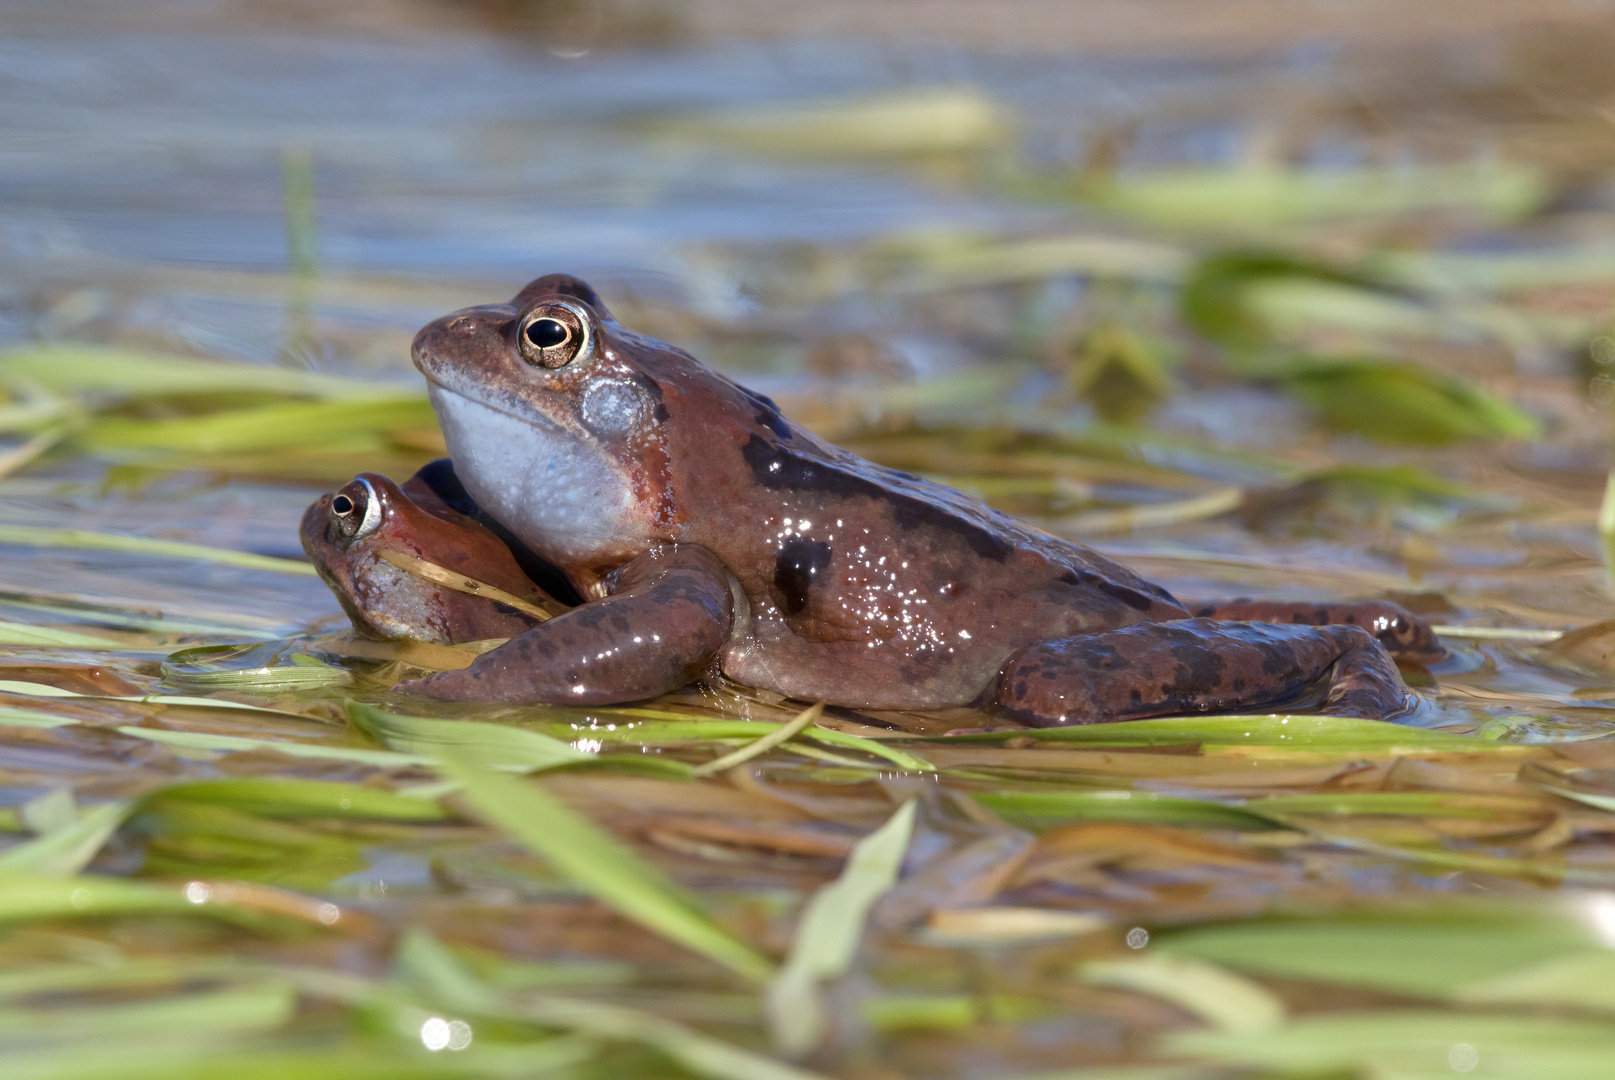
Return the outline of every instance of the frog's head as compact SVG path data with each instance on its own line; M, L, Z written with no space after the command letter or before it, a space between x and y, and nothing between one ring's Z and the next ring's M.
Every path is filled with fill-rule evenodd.
M680 350L627 330L612 317L592 288L576 278L558 274L535 279L509 303L463 309L427 325L413 340L413 360L425 377L457 473L476 503L545 559L576 571L609 564L656 541L670 539L678 514L673 498L664 427L670 418L663 402L663 383L716 377Z
M361 636L383 639L422 637L418 628L428 621L412 591L395 589L401 573L377 557L382 550L403 550L418 555L422 542L442 523L420 512L390 480L377 474L362 474L338 490L321 496L303 514L300 530L301 543L320 576L333 591Z
M541 599L503 544L489 532L444 507L441 518L412 501L404 491L384 476L365 472L336 491L322 495L305 511L300 528L301 543L322 579L331 588L360 635L378 639L418 639L442 643L512 635L529 627L535 620L499 609L492 601L458 592L414 575L399 565L398 555L469 575L530 600Z

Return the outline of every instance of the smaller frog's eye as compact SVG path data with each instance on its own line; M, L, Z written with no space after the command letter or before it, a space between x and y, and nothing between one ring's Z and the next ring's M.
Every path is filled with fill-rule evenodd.
M590 334L587 321L567 304L551 303L540 306L526 315L519 326L517 343L524 360L537 366L554 369L570 365L586 355L590 346Z
M337 534L344 539L357 539L374 531L381 524L381 508L380 501L370 483L362 478L357 478L354 482L333 497L330 504L333 519L332 525Z

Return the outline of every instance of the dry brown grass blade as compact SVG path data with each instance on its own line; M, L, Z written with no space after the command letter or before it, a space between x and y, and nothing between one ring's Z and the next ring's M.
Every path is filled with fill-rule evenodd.
M376 553L381 559L413 576L464 594L481 597L508 606L542 621L553 617L553 613L494 586L396 550L380 549Z

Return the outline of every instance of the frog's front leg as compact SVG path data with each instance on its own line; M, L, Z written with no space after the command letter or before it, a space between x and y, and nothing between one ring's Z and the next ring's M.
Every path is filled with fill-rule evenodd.
M665 545L639 556L608 578L609 595L561 614L477 658L469 667L399 684L398 689L454 700L538 703L606 704L652 697L690 683L707 668L728 639L735 614L735 594L728 571L712 552L691 545Z
M998 709L1021 722L1040 727L1129 720L1164 715L1246 710L1282 703L1328 673L1330 680L1323 709L1330 714L1386 719L1409 711L1413 702L1389 654L1367 630L1353 625L1309 626L1193 619L1131 625L1117 630L1035 644L1012 656L1000 671L996 692Z
M1369 630L1390 653L1411 658L1438 659L1446 654L1429 624L1400 605L1382 600L1324 604L1237 599L1211 605L1188 605L1193 615L1212 619L1307 625L1357 625Z

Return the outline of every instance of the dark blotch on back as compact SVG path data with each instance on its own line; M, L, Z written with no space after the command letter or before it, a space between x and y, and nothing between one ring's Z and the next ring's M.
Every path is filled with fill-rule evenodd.
M1072 568L1060 575L1059 581L1077 587L1087 587L1101 594L1117 600L1136 610L1148 611L1153 608L1155 600L1139 590L1111 581L1102 575ZM1160 596L1168 602L1176 602L1163 591Z
M743 456L759 484L771 490L785 489L851 498L863 497L890 507L896 524L901 528L927 528L955 535L980 556L1001 562L1008 558L1012 547L998 536L923 499L897 492L828 464L812 460L754 435L742 448Z
M792 439L794 434L790 425L771 398L742 386L739 388L757 409L755 417L757 423L767 428L783 439Z
M833 557L833 550L828 544L795 537L784 542L777 556L774 583L782 595L786 614L797 614L806 607L810 589L817 574L829 566Z

